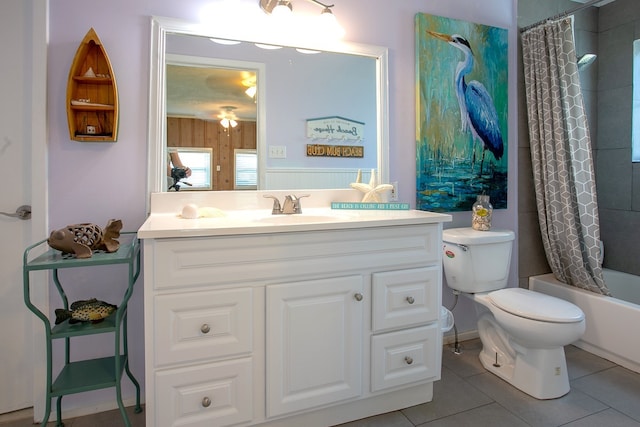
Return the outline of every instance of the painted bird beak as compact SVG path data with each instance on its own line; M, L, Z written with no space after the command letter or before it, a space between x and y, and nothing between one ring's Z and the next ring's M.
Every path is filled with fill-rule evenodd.
M451 36L444 34L428 30L426 30L427 33L432 36L439 39L447 42L451 42L453 40Z

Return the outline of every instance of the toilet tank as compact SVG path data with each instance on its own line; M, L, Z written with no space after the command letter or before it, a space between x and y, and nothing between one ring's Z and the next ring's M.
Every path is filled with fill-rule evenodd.
M448 229L443 231L443 263L445 276L447 284L452 289L466 293L475 293L491 291L506 287L508 278L513 242L515 234L510 230L500 230L480 231L469 228Z

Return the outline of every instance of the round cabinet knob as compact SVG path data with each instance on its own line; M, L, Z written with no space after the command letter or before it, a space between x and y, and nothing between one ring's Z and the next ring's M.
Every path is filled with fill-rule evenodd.
M407 364L410 365L413 363L413 359L409 356L406 356L405 359L404 359Z
M356 293L354 296L354 298L358 301L362 301L363 299L363 295L360 293Z
M201 332L204 334L206 334L210 332L210 326L207 324L203 324L201 327Z
M411 296L407 297L406 299L409 304L413 304L415 301L415 299Z
M210 398L209 397L205 397L202 399L202 403L201 403L203 407L208 408L211 404L212 402Z

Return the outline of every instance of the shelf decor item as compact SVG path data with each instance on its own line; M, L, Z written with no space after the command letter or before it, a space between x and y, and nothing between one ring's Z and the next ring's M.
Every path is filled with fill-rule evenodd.
M57 325L68 319L70 324L85 322L99 323L109 316L117 310L117 306L106 302L92 298L88 300L82 300L72 303L68 309L56 309L55 312L56 317L55 324Z
M362 203L370 202L381 203L385 201L389 192L393 189L393 185L389 184L377 184L376 172L373 168L371 172L369 184L362 184L362 175L361 170L358 170L356 181L350 184L351 187L363 193Z
M492 215L493 207L490 202L490 196L486 195L478 195L476 201L472 207L472 228L476 230L483 231L489 231L491 227L491 219Z
M122 221L113 219L109 221L104 230L95 224L88 223L69 225L62 229L52 231L47 241L49 246L66 254L74 254L78 258L90 258L93 254L93 250L102 250L108 253L116 252L120 246L118 240L122 226Z
M74 58L70 69L67 86L66 107L69 132L71 140L85 142L113 142L117 141L118 121L118 94L115 76L108 55L95 31L91 28L80 44Z

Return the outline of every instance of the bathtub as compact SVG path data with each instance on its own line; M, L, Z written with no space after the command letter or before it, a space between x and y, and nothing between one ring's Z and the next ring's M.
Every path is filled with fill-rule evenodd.
M529 278L529 289L570 301L580 307L585 314L586 320L586 330L584 336L578 341L574 345L636 372L640 372L640 339L638 339L638 330L640 326L640 277L612 270L604 269L604 277L613 297L604 296L570 286L558 281L552 274L533 276Z

